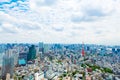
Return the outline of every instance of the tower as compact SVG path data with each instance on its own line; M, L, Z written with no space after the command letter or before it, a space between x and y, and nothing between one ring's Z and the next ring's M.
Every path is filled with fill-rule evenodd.
M82 44L82 54L83 58L85 55L84 48L84 44Z

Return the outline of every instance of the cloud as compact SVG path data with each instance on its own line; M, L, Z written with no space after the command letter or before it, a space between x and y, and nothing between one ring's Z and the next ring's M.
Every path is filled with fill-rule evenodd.
M1 2L0 5L0 11L4 11L4 12L8 13L12 11L18 11L22 12L23 11L28 11L28 8L29 10L28 4L26 0L11 0L7 2Z
M76 23L83 22L88 22L100 20L100 19L105 17L108 16L112 15L114 13L115 9L116 8L112 5L116 4L111 0L110 1L106 0L108 1L103 1L97 0L95 3L94 0L89 1L85 0L83 0L78 4L81 5L77 12L72 14L71 17L71 21ZM108 5L103 5L103 4L107 4Z
M86 15L87 16L73 16L71 17L71 21L77 23L82 22L86 22L95 21L96 17L90 17Z
M4 30L1 32L6 33L11 33L12 34L17 33L17 32L11 29L9 29L5 27L1 28Z
M52 27L53 30L60 32L64 30L64 27Z
M33 22L27 20L23 20L23 17L22 19L18 19L15 17L9 15L2 12L0 12L0 16L1 16L0 20L2 25L1 24L2 29L6 32L8 31L9 34L10 32L13 33L17 31L18 32L22 30L25 30L23 31L28 30L40 30L41 26L39 23ZM5 17L6 17L6 18L5 19ZM10 29L9 30L9 28L10 28ZM12 31L12 29L13 29L13 30Z
M18 28L20 28L26 30L40 30L40 25L39 24L35 24L31 22L22 22L22 24L16 24Z
M101 31L96 31L95 34L101 34L103 32Z
M49 5L47 6L55 4L56 0L44 0L43 4L45 5Z
M72 29L75 30L85 30L85 27L74 26Z
M12 34L17 33L16 27L15 29L14 26L11 24L7 23L3 23L1 26L3 34L4 32L7 33L11 33Z
M85 10L85 13L89 16L96 16L99 17L107 15L106 14L100 10L96 9L87 9L89 10Z
M18 41L19 42L37 42L42 41L51 43L52 42L71 43L79 43L83 41L86 43L91 43L110 44L119 44L120 40L119 36L120 32L119 30L120 22L119 24L120 18L120 14L119 16L120 10L120 2L119 0L113 1L115 0L15 0L11 2L9 1L2 2L2 5L0 5L0 33L1 31L0 37L2 37L1 41L6 42ZM11 39L10 37L16 37ZM6 38L3 36L7 36ZM105 41L109 41L109 43L107 42Z
M113 6L117 4L112 0L105 0L107 1L101 0L95 0L97 1L92 0L88 1L89 0L82 0L78 3L76 3L77 8L75 9L78 9L73 12L75 13L72 13L71 17L71 21L76 23L83 22L87 22L96 21L101 19L101 17L104 18L104 17L112 15L115 11L115 6Z
M37 9L36 10L38 9L38 11L40 7L46 7L44 6L49 7L53 5L58 1L56 0L30 0L29 4L31 9L33 10Z
M12 0L0 0L0 3L5 2L10 2Z

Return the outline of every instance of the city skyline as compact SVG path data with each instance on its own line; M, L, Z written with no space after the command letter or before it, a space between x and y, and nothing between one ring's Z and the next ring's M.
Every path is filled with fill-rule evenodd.
M0 43L8 43L12 42L12 43L16 42L20 43L24 42L33 43L40 42L42 41L46 43L81 43L83 42L87 44L93 44L114 45L120 45L120 25L119 21L120 17L119 12L120 14L120 1L118 0L68 0L0 0L0 39Z

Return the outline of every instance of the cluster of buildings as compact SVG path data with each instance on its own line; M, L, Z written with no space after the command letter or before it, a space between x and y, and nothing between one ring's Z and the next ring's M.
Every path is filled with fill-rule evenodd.
M39 44L16 44L18 43L10 44L0 44L0 52L1 56L0 63L1 61L0 68L0 76L1 80L119 80L120 78L120 46L106 46L102 45L76 44L44 44L43 42L39 42Z

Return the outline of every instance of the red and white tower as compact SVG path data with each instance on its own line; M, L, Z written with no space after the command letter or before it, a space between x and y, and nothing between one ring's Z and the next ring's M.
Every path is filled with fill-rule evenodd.
M84 42L82 45L82 55L84 58L85 54L84 47Z

